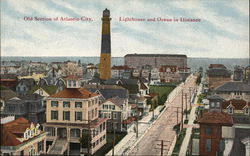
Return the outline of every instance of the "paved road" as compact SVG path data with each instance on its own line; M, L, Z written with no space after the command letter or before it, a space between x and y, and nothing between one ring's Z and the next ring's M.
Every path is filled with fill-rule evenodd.
M166 103L167 107L168 107L162 114L154 124L143 137L139 142L131 151L128 155L160 155L160 149L156 149L161 147L160 146L156 144L160 144L160 140L169 141L163 144L168 146L164 146L164 155L167 155L169 149L171 145L174 140L176 134L173 130L173 126L177 123L177 115L176 110L178 110L174 107L181 107L181 89L176 95L174 99L168 103ZM189 87L193 87L194 89L195 84L195 80L196 78L194 76L190 76L186 83L182 86L183 90L183 93L189 95ZM185 100L183 100L184 104L184 109L185 107ZM179 114L179 122L180 120L181 114ZM187 105L189 109L189 102ZM186 98L189 99L189 96Z

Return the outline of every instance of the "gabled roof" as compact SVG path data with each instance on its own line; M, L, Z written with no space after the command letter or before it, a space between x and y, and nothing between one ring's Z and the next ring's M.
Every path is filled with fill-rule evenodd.
M113 103L119 107L121 108L125 100L125 99L117 97L112 98L108 99L105 101L109 101Z
M20 137L20 135L23 135L27 128L29 128L31 123L27 120L25 118L21 117L22 118L19 118L10 122L3 124L1 124L1 146L16 146L22 143L21 141L17 140L17 137Z
M54 92L55 94L57 90L57 86L53 85L43 86L40 87L36 85L37 86L33 86L29 92L31 94L32 94L36 91L41 88L42 89L50 95L54 94Z
M231 105L235 108L234 109L238 110L242 110L243 109L247 106L250 106L250 102L248 102L244 100L239 100L233 99L231 100L230 100L222 102L222 109L224 109L229 108L227 107Z
M226 69L226 67L222 64L211 64L210 63L209 68L215 68Z
M4 100L5 101L6 101L14 97L18 97L18 94L15 92L9 89L1 89L0 92L0 99Z
M220 86L215 89L215 92L233 92L237 91L244 92L250 92L250 85L248 83L244 82L226 82L226 83Z
M225 125L232 126L233 124L233 120L231 116L226 113L222 112L218 112L212 111L214 112L210 112L204 113L203 117L201 119L200 118L198 122L201 124L216 124Z
M83 88L65 88L65 89L57 93L50 96L48 97L51 98L74 98L87 99L98 95L95 93L93 93Z

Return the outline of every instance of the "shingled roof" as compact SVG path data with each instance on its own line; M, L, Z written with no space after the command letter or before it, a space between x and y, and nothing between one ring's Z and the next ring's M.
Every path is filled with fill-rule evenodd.
M248 102L244 100L240 100L232 99L233 100L224 101L222 104L222 108L225 109L230 105L231 105L235 108L233 109L240 110L244 109L245 106L250 106L250 102Z
M5 124L1 124L1 146L16 146L23 143L16 138L20 137L20 133L22 136L28 127L29 128L31 123L27 120L26 119L22 117Z
M248 83L244 82L228 82L220 86L215 89L215 92L233 92L237 91L246 92L250 92L250 85Z
M207 112L209 113L205 113L201 119L200 118L198 122L201 124L216 124L225 125L232 126L233 124L233 120L231 116L226 113L222 112Z
M95 93L93 93L83 88L67 88L57 93L50 96L48 97L51 98L74 98L87 99L91 97L97 96L97 94Z

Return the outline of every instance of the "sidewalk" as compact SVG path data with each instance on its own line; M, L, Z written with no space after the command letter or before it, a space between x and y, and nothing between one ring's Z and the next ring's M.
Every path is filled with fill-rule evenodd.
M181 89L181 88L183 85L183 83L182 83L171 92L165 104L165 106L166 106L162 112L158 112L161 108L161 106L156 108L154 113L155 117L155 120L151 121L153 114L152 110L148 115L144 117L140 120L139 121L138 130L139 128L138 138L136 138L136 133L134 132L130 132L115 146L114 151L115 155L128 155L128 154L136 145L145 134L155 121L159 118L160 114L161 114L166 110L168 106L168 102L173 101L173 100L177 94ZM105 155L109 156L112 155L112 150L111 150Z
M192 133L192 128L196 125L194 124L193 123L194 119L195 121L196 116L195 111L198 106L196 105L198 98L199 95L201 91L201 87L199 85L199 88L193 104L192 105L192 109L190 113L188 124L187 127L188 125L187 131L186 129L186 134L181 146L179 154L179 156L185 156L186 154L186 153L188 146L190 138Z

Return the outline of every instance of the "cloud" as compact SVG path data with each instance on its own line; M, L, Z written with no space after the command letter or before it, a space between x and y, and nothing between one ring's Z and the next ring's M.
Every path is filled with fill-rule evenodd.
M3 0L1 7L1 17L2 21L1 26L2 42L1 50L3 56L99 56L101 44L101 21L102 11L106 8L111 9L111 26L112 56L123 56L128 53L169 53L186 54L190 57L227 57L231 58L238 57L248 57L249 49L249 20L248 1L244 1L228 3L227 1L212 2L202 1L192 1L188 2L182 1L163 1L160 3L153 3L145 1L128 1L128 4L121 1L72 1L71 3L63 0L46 0L42 1L34 0L19 0L18 2L13 0ZM119 17L151 18L155 17L178 18L182 17L191 18L199 18L203 21L199 23L190 23L142 22L123 22L119 21ZM83 16L93 18L92 22L76 22L56 21L47 22L23 21L24 16L51 17L79 17Z

